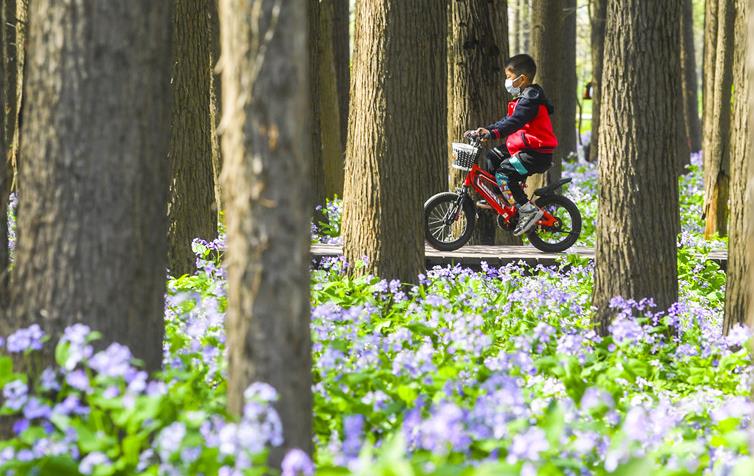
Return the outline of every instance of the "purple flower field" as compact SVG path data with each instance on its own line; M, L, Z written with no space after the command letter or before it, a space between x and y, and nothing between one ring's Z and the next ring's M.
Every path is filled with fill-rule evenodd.
M681 179L683 234L679 241L680 301L669 309L656 309L651 300L636 302L615 297L611 305L620 312L607 338L600 338L590 326L591 265L569 257L562 268L527 269L514 265L477 271L449 267L430 270L411 289L373 277L351 278L343 260L327 260L312 268L312 306L315 454L313 463L304 452L290 451L281 468L265 469L268 448L281 444L281 423L271 404L278 398L274 389L260 382L249 386L242 419L233 419L225 411L225 275L221 265L224 241L194 242L199 272L168 281L163 373L150 380L126 348L115 343L96 353L92 345L98 334L82 325L70 327L60 342L49 342L38 326L21 329L0 341L1 414L13 421L14 438L0 443L0 474L91 474L197 474L246 475L276 471L289 476L317 474L404 475L439 475L736 474L753 470L749 449L751 359L745 348L749 331L738 327L725 338L721 333L725 276L704 254L725 242L702 243L700 236L698 156L689 174ZM590 165L569 165L565 174L576 178L567 193L584 204L586 244L593 242L595 172ZM56 367L44 369L34 381L12 371L11 355L32 355L44 346L56 346ZM338 202L328 205L329 223L324 240L338 240Z

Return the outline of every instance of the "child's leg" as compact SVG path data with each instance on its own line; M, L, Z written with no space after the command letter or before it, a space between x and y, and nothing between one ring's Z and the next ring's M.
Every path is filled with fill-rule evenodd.
M515 157L512 157L502 162L495 175L498 184L502 189L504 184L509 188L514 199L519 207L529 202L528 199L520 184L528 175L524 169L524 174L520 173L520 168L516 168Z

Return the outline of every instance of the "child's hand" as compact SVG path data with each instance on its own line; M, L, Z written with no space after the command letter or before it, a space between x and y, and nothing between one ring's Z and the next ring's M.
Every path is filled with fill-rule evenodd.
M491 134L489 130L485 128L479 128L474 132L480 137L482 141L484 141L488 140L491 136Z

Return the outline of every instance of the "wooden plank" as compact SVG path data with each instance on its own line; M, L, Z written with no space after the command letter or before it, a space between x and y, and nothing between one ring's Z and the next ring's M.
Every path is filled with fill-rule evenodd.
M431 268L437 265L459 265L478 269L483 261L494 267L503 266L510 263L523 263L529 266L541 265L546 266L557 265L557 259L573 254L592 260L594 259L594 249L590 247L572 247L564 253L544 253L531 246L491 246L467 245L458 250L450 252L438 251L428 246L425 248L427 267ZM342 247L338 245L330 245L316 244L311 247L313 259L332 258L342 256ZM710 251L708 259L717 263L724 271L727 267L727 251Z

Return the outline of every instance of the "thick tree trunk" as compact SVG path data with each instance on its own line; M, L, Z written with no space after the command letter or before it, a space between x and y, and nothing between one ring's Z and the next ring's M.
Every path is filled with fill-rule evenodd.
M342 197L344 176L344 150L342 146L341 135L340 106L338 92L338 76L336 66L334 35L335 0L322 0L319 5L318 70L320 113L321 152L324 171L325 195L330 198L336 195Z
M693 24L693 0L683 0L683 13L681 22L682 34L682 47L681 54L683 73L683 81L684 113L686 134L688 139L689 151L694 152L701 150L701 125L698 110L698 83L697 79ZM685 161L688 162L688 156Z
M407 55L406 51L442 51L445 38L445 3L433 0L364 0L356 4L355 44L351 80L351 96L344 201L343 231L345 257L351 264L367 256L368 264L356 272L368 272L384 278L415 282L418 274L424 271L423 203L426 198L423 187L417 185L428 179L424 176L439 169L445 173L444 145L440 142L444 134L439 128L437 100L442 90L440 85L428 80L441 67L434 55ZM416 18L423 18L422 28L416 28Z
M173 277L194 273L196 258L191 247L192 239L197 238L212 240L217 236L217 216L213 168L212 143L214 133L211 98L212 92L210 11L208 0L175 0L172 82L172 113L170 145L168 155L171 168L170 193L168 204L168 268Z
M714 17L710 14L710 21L716 20L716 40L714 44L714 63L705 68L705 93L710 95L704 99L704 140L703 144L704 176L704 199L705 237L709 239L716 233L723 237L727 234L731 151L731 108L733 76L734 24L736 13L735 0L719 0Z
M12 296L17 325L40 324L55 340L68 324L83 322L103 333L103 343L117 341L127 345L150 371L159 369L162 363L167 223L169 111L172 20L172 3L147 0L120 2L33 0L30 13L30 31L21 159L17 249Z
M591 43L592 81L592 104L591 135L588 160L591 162L597 162L599 155L599 135L600 125L601 91L604 52L605 30L607 0L590 0L590 19L591 31L590 35Z
M322 151L322 139L321 124L322 116L320 96L321 92L320 78L319 76L321 56L320 47L320 0L307 0L308 13L307 17L308 21L309 70L311 74L309 83L311 118L310 128L311 132L311 139L309 144L311 148L310 155L310 185L312 189L314 206L320 205L324 206L327 196L325 186L325 172L324 159ZM318 213L315 217L315 221L319 221L321 217Z
M306 183L310 173L310 137L303 133L311 124L310 78L307 15L307 0L279 2L275 0L220 0L224 127L222 143L225 166L223 173L227 229L228 310L226 328L228 347L228 405L232 413L241 414L244 404L244 391L253 382L265 382L276 388L280 397L276 405L281 418L284 436L283 447L274 451L270 460L275 467L287 449L296 447L312 452L312 398L309 285L309 233L312 205L311 190Z
M660 309L665 309L677 300L676 233L678 226L678 194L675 161L677 146L677 86L681 78L678 68L681 0L658 2L651 0L608 0L605 42L605 63L603 73L599 174L600 198L596 245L596 263L593 302L597 309L597 323L602 334L607 334L613 313L608 306L614 296L636 299L652 297ZM646 89L646 78L653 78L653 88Z
M750 275L753 268L747 256L747 238L751 232L753 215L747 206L746 197L753 185L749 180L752 164L750 109L751 94L750 73L747 68L746 43L748 37L747 18L749 7L749 0L735 0L735 11L733 67L733 87L736 92L733 103L730 166L731 177L730 184L730 221L726 295L723 331L726 335L733 325L746 323L748 315L751 311L750 283Z
M464 131L490 124L506 114L506 102L509 98L504 88L504 64L508 50L501 24L492 21L497 6L487 0L452 0L450 24L451 28L450 35L451 40L448 55L452 80L448 85L449 114L448 119L448 134L449 142L461 140ZM496 226L494 217L491 213L481 212L479 216L471 243L489 245L496 244ZM459 187L466 174L450 168L451 188ZM521 244L520 240L508 233L499 237L509 244Z
M559 144L554 154L553 165L546 173L533 176L527 181L530 191L560 179L562 171L562 160L576 153L576 66L575 62L576 38L576 0L532 0L533 55L538 67L535 82L539 83L555 106L555 111L552 118L554 132L558 139Z
M342 145L342 150L345 151L347 144L348 120L349 107L350 61L350 0L327 0L334 3L333 35L334 39L334 52L336 72L338 101L339 101L339 115L341 126L340 133Z
M702 118L703 150L705 149L709 128L707 116L712 107L714 96L714 84L716 61L716 53L718 37L717 33L719 20L717 12L719 3L726 0L705 0L704 29L703 39L702 66L702 108L703 114Z

